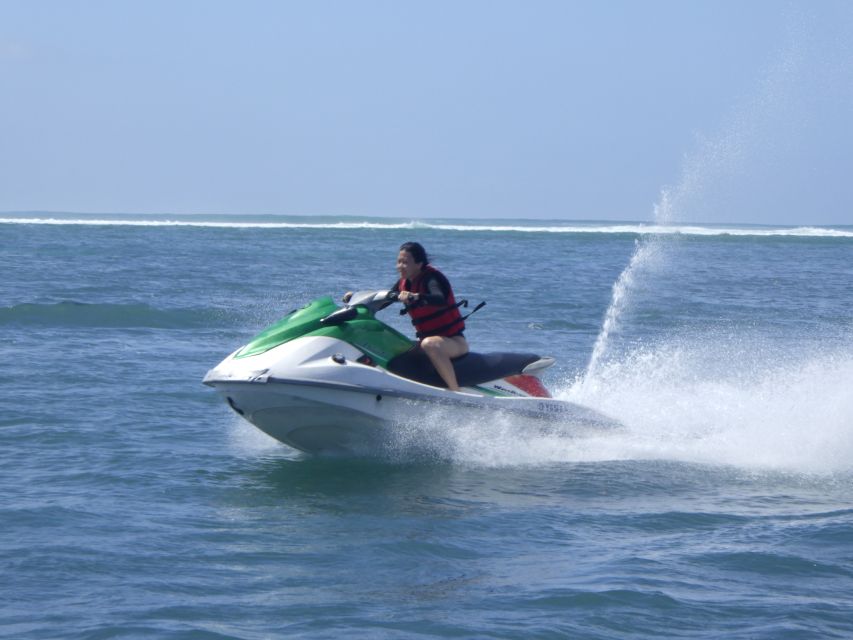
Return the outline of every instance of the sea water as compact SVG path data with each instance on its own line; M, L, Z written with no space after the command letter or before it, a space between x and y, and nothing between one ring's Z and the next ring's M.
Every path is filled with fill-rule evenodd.
M0 564L0 635L12 638L768 638L853 638L853 227L783 227L532 221L423 221L350 218L55 216L23 213L0 220ZM471 423L448 411L411 417L383 458L309 458L267 437L232 412L201 380L209 368L281 315L319 296L392 285L397 247L408 239L422 242L462 297L488 305L468 320L467 336L474 350L528 350L558 358L545 380L557 397L588 405L620 420L623 430L575 436L569 424L556 433L502 415ZM392 308L383 317L404 332L412 329Z

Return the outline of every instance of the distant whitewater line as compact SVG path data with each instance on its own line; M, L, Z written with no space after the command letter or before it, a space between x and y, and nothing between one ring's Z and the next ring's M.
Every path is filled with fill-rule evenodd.
M311 222L307 219L298 221L216 220L113 218L7 217L0 219L0 224L118 226L147 227L188 227L256 229L311 229L356 230L361 229L384 230L404 229L419 230L440 230L466 232L495 232L595 234L674 235L707 236L777 236L800 237L853 237L853 228L836 228L812 226L787 227L753 226L706 226L695 224L668 225L639 223L575 222L562 224L542 221L531 221L527 224L465 223L411 221L407 222L350 220Z

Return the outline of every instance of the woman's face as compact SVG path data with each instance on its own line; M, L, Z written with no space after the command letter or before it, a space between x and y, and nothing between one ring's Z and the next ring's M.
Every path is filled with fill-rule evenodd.
M401 250L398 255L397 262L397 270L401 277L402 278L411 280L417 276L421 271L421 264L415 263L413 256L407 250Z

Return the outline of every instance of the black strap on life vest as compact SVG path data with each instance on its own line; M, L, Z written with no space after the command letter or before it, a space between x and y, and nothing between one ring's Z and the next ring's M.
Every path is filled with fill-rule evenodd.
M476 305L474 309L463 317L463 320L465 320L472 315L482 308L486 305L486 301L482 301ZM463 300L465 308L467 308L468 302L467 300Z
M476 305L472 311L462 317L463 322L468 318L486 305L486 301L482 301ZM463 299L458 302L449 308L457 308L462 307L467 308L469 303L467 299ZM404 307L399 311L399 315L406 315L407 309ZM442 314L443 312L446 310L442 310Z

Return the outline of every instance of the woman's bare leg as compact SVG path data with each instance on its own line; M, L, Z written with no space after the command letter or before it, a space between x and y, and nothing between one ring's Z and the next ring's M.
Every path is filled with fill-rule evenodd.
M450 390L458 391L459 387L451 359L463 355L468 352L467 342L463 336L446 337L440 336L430 336L421 341L420 346L427 355L435 368Z

